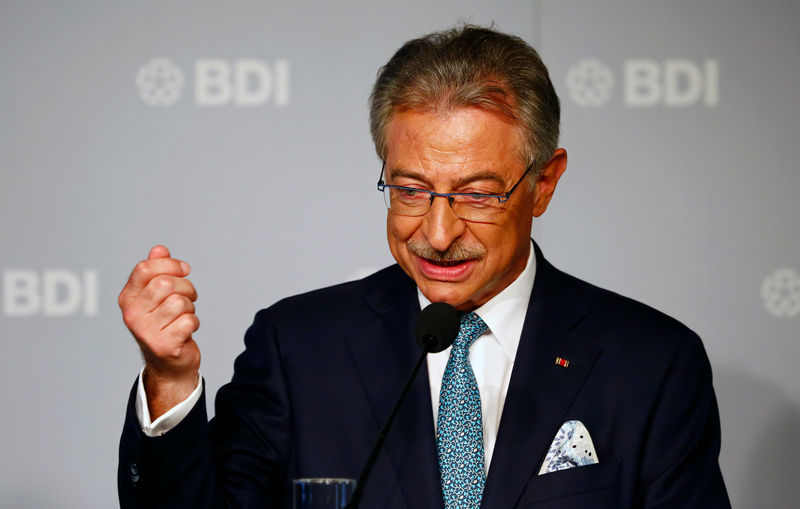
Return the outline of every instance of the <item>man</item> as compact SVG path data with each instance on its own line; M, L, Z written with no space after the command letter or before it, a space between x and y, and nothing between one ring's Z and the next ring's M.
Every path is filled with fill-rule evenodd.
M452 348L431 356L399 414L365 490L362 507L398 508L525 507L570 508L717 508L730 507L718 464L720 430L709 364L699 339L681 324L645 306L566 275L549 264L529 238L533 217L543 214L566 167L566 151L557 147L559 103L545 68L535 51L518 38L468 25L406 43L381 70L371 96L371 130L383 167L379 184L387 202L388 245L398 264L361 280L286 299L258 313L245 338L246 350L236 361L233 380L217 394L215 418L208 424L199 373L200 352L191 335L198 327L188 266L159 245L135 268L119 299L125 321L142 348L146 365L132 393L120 448L119 492L122 507L290 507L293 477L357 477L418 352L410 329L422 305L445 301L463 312L462 329Z

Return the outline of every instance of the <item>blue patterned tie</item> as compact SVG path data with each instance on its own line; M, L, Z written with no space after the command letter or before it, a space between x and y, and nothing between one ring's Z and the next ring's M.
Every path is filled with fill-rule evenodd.
M448 362L443 376L437 420L437 443L442 490L446 509L477 509L480 505L485 482L484 446L480 394L469 359L469 349L472 344L488 327L475 313L467 313L461 317L460 331L452 346Z

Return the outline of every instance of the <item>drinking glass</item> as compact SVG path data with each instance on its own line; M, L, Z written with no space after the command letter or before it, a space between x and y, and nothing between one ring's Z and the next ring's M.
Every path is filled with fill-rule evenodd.
M356 481L352 479L336 478L303 478L293 480L293 493L294 509L343 509L349 501L355 488Z

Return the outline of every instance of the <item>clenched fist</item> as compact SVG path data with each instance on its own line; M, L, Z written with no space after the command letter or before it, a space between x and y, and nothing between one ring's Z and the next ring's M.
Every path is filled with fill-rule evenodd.
M194 304L197 294L193 285L186 277L190 271L190 267L186 262L173 259L165 246L157 245L150 250L147 260L139 262L133 270L118 299L124 322L132 333L140 347L145 360L145 371L144 382L151 418L155 419L190 395L198 383L198 372L201 358L199 348L191 336L199 327Z

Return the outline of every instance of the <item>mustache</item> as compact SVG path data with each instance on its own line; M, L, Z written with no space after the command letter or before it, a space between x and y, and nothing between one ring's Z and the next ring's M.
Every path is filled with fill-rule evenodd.
M433 261L444 262L455 262L483 258L486 254L486 249L481 245L470 246L458 241L453 242L446 251L440 251L433 248L425 241L417 240L408 240L406 243L409 251L414 254L422 258Z

